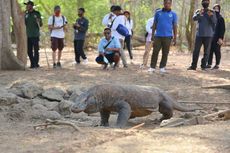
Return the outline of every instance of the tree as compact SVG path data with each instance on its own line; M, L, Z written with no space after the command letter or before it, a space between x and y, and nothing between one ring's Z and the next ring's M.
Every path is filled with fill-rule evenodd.
M23 14L20 10L20 8L17 2L17 0L0 0L0 70L24 70L26 66L26 52L27 48L26 33L24 19ZM10 23L10 18L11 16L14 24L14 28L16 36L17 48L17 58L14 54L11 48Z

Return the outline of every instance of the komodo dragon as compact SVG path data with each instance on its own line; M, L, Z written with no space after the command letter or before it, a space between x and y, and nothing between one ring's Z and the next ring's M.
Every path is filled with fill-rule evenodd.
M148 89L143 87L135 86L114 85L110 84L104 84L102 85L97 85L91 88L86 92L85 92L78 97L71 108L71 111L75 113L84 112L88 114L97 113L95 112L100 112L101 118L101 126L109 126L109 122L108 122L111 112L117 112L118 116L116 126L121 128L125 126L129 118L141 117L149 115L157 109L163 116L160 120L169 119L173 116L173 109L185 112L189 111L193 111L194 109L185 108L181 106L177 103L168 95L163 91L159 89L155 88Z

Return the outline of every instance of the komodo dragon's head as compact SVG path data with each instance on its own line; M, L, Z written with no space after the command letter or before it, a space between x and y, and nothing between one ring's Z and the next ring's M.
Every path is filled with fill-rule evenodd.
M77 113L84 112L88 114L95 113L97 112L97 106L95 97L90 95L86 92L82 94L77 98L76 99L74 103L71 108L71 110L73 113Z

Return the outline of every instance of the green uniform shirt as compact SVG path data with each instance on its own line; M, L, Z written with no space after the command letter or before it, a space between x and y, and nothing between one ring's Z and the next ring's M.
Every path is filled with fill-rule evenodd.
M37 11L34 10L31 12L26 11L25 14L25 20L27 35L28 38L37 37L41 36L40 35L40 26L42 26L42 22L40 13Z

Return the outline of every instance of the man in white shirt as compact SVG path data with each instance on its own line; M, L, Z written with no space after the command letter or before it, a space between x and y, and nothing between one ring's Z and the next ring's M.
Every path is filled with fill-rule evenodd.
M117 28L121 23L125 28L125 18L124 14L123 16L121 12L122 10L120 6L115 6L114 11L114 13L117 17L112 21L111 28L112 32L112 36L120 40L121 46L124 46L124 39L126 38L117 32ZM127 68L128 67L124 51L123 47L121 47L120 54L121 52L121 57L124 68Z
M113 12L115 7L115 5L112 5L110 9L110 13L106 14L102 21L102 23L105 27L109 27L109 29L111 25L113 20L117 17L116 16Z
M61 63L60 63L63 47L64 49L64 43L65 31L65 27L67 23L67 18L61 15L61 10L60 6L55 6L54 9L54 15L50 16L48 22L49 29L51 34L51 47L53 51L53 56L52 54L53 60L53 68L57 68L57 67L61 68ZM58 55L57 64L56 62L56 50L58 50Z

